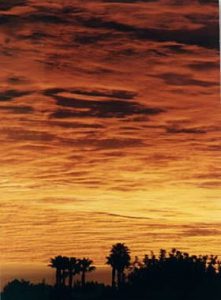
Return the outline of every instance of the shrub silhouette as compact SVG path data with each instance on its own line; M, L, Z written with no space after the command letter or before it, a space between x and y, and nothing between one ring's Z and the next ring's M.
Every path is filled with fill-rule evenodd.
M48 300L50 297L50 295L52 288L44 283L34 285L28 281L22 280L17 280L17 279L10 282L4 287L1 299L4 300L40 300L38 299L44 300Z

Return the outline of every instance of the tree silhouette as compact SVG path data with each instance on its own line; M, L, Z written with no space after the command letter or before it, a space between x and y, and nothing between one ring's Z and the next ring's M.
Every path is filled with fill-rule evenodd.
M91 264L93 264L93 261L88 258L82 258L84 259L80 259L79 261L81 276L81 284L83 288L85 286L86 278L86 274L87 272L91 272L95 270L97 268Z
M73 284L73 277L80 272L80 264L79 259L78 259L74 257L70 257L68 263L68 274L69 280L68 282L69 288L72 288Z
M130 265L130 251L128 247L124 244L122 243L118 243L114 245L113 245L110 252L109 256L107 257L107 261L106 263L112 267L112 287L116 287L116 280L115 278L117 274L117 284L118 288L124 283L125 279L125 272L124 274L125 269L129 267Z
M49 266L56 269L56 282L54 287L46 284L45 281L38 284L34 284L28 281L20 280L14 280L8 283L2 290L0 297L3 300L70 300L79 299L84 300L88 299L105 300L147 299L156 300L168 299L173 300L194 300L198 299L203 300L220 300L221 290L221 263L215 255L206 256L198 255L191 255L173 248L169 253L161 249L159 255L156 255L152 252L141 260L137 257L130 263L130 253L128 247L123 244L119 243L112 246L107 262L112 268L112 282L114 287L117 276L117 285L118 289L112 289L108 286L103 285L95 282L85 282L86 273L95 270L92 260L87 258L79 259L74 257L58 256L51 258ZM73 285L74 276L79 273L81 274L81 281ZM125 268L128 268L127 275L127 281L125 282ZM65 284L67 277L69 289Z
M65 256L63 256L62 259L62 267L61 282L62 286L66 286L66 279L68 275L69 262L69 258Z
M115 258L114 256L110 254L111 255L107 257L107 261L106 263L112 267L112 288L115 288L116 286L116 279L115 281L116 273L116 265Z
M73 287L73 279L75 275L81 273L81 286L85 286L86 277L86 273L94 271L96 268L92 265L93 261L88 258L79 259L74 257L58 256L54 257L56 258L51 258L49 266L56 269L56 281L55 285L59 287L64 286L66 286L66 279L68 276L68 285L70 289Z
M143 266L134 269L129 275L129 283L137 293L138 292L144 293L149 289L154 290L164 290L169 288L174 293L179 293L186 294L190 293L197 287L203 287L207 284L211 287L211 283L215 284L219 277L219 263L216 256L189 255L188 253L182 252L176 249L173 249L167 254L165 250L161 250L159 256L155 256L153 252L149 255L145 255L143 262Z
M56 273L55 284L56 286L60 286L61 285L62 277L63 260L63 256L60 255L50 259L50 263L49 266L56 269Z
M53 288L44 282L36 284L34 284L28 281L24 280L20 280L16 279L8 283L4 288L1 294L0 295L0 299L5 300L40 300L38 299L45 300L49 300L51 293L51 292Z

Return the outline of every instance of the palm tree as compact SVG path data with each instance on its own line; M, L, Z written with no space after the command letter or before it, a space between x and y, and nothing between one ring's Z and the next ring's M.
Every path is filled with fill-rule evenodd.
M61 285L62 273L63 261L63 257L60 255L50 259L50 262L49 266L56 269L56 277L55 284L56 286L60 286Z
M63 256L62 259L62 269L61 280L61 284L64 286L66 286L66 280L68 273L68 271L67 271L69 267L69 258L65 256Z
M107 257L107 261L106 263L112 267L112 288L115 288L116 287L116 283L115 279L116 275L116 264L115 257L112 255L111 255Z
M88 258L84 258L79 260L81 276L81 282L82 286L85 286L86 278L86 272L91 272L95 270L97 268L91 264L93 264L93 261Z
M72 288L73 284L73 277L80 272L80 264L78 259L74 257L70 257L69 259L68 266L68 270L69 284L69 288Z
M107 258L107 264L111 265L112 269L112 287L115 287L115 282L116 272L117 274L117 282L118 288L120 287L123 282L124 284L125 276L125 272L124 274L125 269L129 267L131 258L129 253L131 253L129 249L125 244L121 243L116 243L118 244L113 245L109 255Z

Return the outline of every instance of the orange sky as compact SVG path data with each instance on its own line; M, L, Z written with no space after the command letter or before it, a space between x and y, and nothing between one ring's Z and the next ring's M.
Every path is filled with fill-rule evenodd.
M221 119L219 91L218 14L218 2L198 0L156 0L144 1L84 0L46 1L42 4L35 0L5 0L0 3L0 59L1 63L0 82L0 132L1 152L0 161L1 229L2 270L24 265L34 269L36 264L43 266L47 265L48 258L58 254L91 257L99 267L104 265L105 257L113 243L120 241L128 244L134 254L142 255L152 249L176 247L197 253L211 253L221 255L221 180L220 153Z

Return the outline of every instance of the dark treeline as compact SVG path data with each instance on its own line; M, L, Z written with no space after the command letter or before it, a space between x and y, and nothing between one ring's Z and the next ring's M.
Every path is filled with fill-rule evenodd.
M163 248L157 256L153 253L146 255L141 260L137 257L132 261L129 248L124 244L118 243L113 245L108 256L106 258L106 263L111 267L112 277L111 287L106 285L93 282L87 282L86 278L86 274L95 270L92 259L86 258L81 259L74 257L58 256L51 258L49 266L55 269L55 285L53 286L44 283L34 285L27 281L21 280L15 280L7 284L4 288L2 294L2 300L91 300L113 300L117 299L150 300L221 300L221 264L218 260L217 256L210 255L210 256L193 255L173 249L167 253Z

